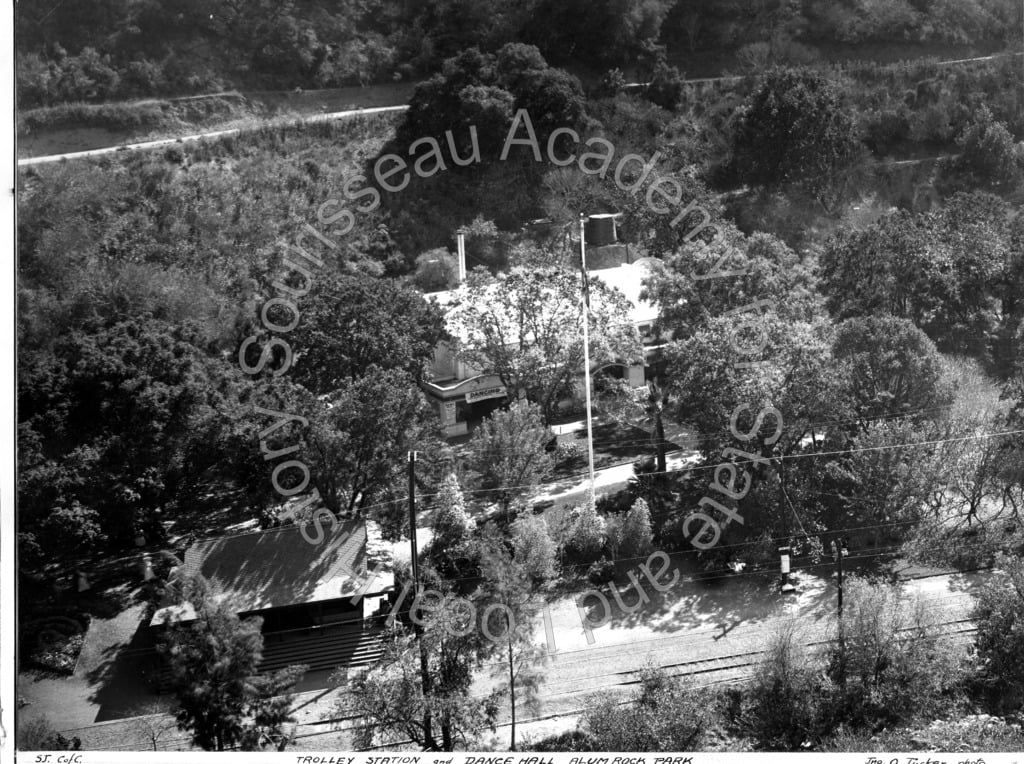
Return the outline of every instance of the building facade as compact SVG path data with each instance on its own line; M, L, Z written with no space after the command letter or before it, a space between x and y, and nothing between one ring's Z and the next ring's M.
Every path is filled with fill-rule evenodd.
M487 369L474 368L458 357L449 341L442 341L436 346L428 380L421 385L429 400L437 410L447 436L455 437L467 434L472 423L481 420L506 402L509 393L499 377ZM656 307L640 297L644 280L650 275L654 260L645 258L632 262L625 262L611 267L589 270L590 274L623 294L630 303L630 320L639 332L645 348L645 361L635 364L604 364L590 368L592 374L604 373L626 380L632 388L643 387L652 376L651 362L658 346L655 326L658 315ZM427 295L427 299L437 302L443 308L457 301L461 290L457 289ZM579 399L583 397L584 373L581 368L576 386Z

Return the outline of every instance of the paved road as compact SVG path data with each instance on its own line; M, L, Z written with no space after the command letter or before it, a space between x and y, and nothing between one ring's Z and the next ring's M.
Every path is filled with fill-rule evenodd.
M813 644L828 638L836 591L830 578L798 574L799 595L783 600L772 583L757 575L738 575L711 582L679 581L664 598L648 588L650 603L632 617L620 611L612 599L613 615L609 623L592 631L593 643L589 643L574 601L568 597L550 605L550 618L555 647L544 670L546 680L540 689L541 711L517 726L517 736L537 738L574 728L580 712L594 695L617 698L624 702L635 687L637 672L649 662L667 668L670 673L689 676L693 686L708 686L745 680L770 636L789 619L799 619L805 644ZM991 574L984 572L935 576L904 582L904 596L908 606L919 600L937 623L960 621L970 609L975 593ZM344 750L349 744L345 734L322 722L332 711L338 692L320 689L296 694L299 738L294 750ZM147 729L172 724L169 716L117 720L63 732L81 737L85 749L139 750L148 748ZM161 737L160 749L187 748L187 735L171 729ZM494 685L485 666L471 694L484 697ZM500 740L508 740L507 710L503 714L497 734ZM537 638L545 640L543 616L537 622ZM628 607L636 598L632 591L622 597ZM965 627L962 623L948 628L950 632ZM354 720L341 724L345 728L358 723Z
M241 133L242 127L170 138L62 154L18 159L18 167L50 163L58 161L100 156L123 151L136 151L164 147L184 142L190 142L208 138L217 138ZM407 110L407 105L393 106L349 110L309 116L301 119L301 123L312 123L339 120L353 117Z
M19 167L60 161L66 159L73 159L104 155L121 151L135 151L162 147L178 143L237 134L242 130L238 128L190 135L181 137L121 145L85 151L37 157L26 158L18 160ZM408 105L349 110L320 115L314 115L300 119L302 123L311 123L349 118L355 116L406 110ZM1003 53L982 57L941 61L937 64L943 66L977 62L1024 55L1024 53ZM686 80L687 84L697 84L717 82L736 81L743 78L736 76L701 78ZM629 83L625 87L632 88L644 87L648 83Z
M733 579L719 586L680 583L671 591L680 593L670 608L658 607L650 618L613 618L610 624L594 631L594 644L587 644L574 603L561 604L552 615L559 643L544 672L547 679L539 691L543 704L539 720L521 725L520 732L536 738L574 728L580 712L593 696L627 699L635 686L638 670L649 662L666 668L670 673L689 676L693 686L709 686L748 679L768 639L789 619L798 619L806 645L829 639L836 594L834 584L827 578L804 576L796 599L786 601L774 591L774 584L753 577ZM903 583L903 590L908 609L919 600L936 623L946 623L963 620L973 603L974 594L992 573L982 572L928 577ZM954 624L942 629L950 634L970 628L971 624ZM970 633L950 637L962 642L970 639ZM624 599L628 606L636 597L631 591ZM507 740L507 727L501 737Z

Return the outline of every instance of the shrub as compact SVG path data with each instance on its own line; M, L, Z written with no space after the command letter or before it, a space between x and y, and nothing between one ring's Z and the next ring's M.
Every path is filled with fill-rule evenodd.
M587 578L589 582L596 586L601 586L610 583L614 578L615 570L615 566L613 562L602 556L601 559L591 564L588 569L587 574Z
M28 750L46 751L51 750L81 750L81 741L78 737L66 738L55 730L51 722L45 716L17 722L17 748L23 751Z
M69 506L62 506L53 508L42 524L41 530L53 543L54 547L77 553L90 552L106 540L100 525L100 514L95 510L84 506L74 500Z
M1012 137L1004 123L995 121L987 107L983 106L975 119L963 132L958 139L963 151L957 164L963 172L973 175L979 185L994 189L1012 188L1020 181L1022 169L1020 158Z
M623 90L626 84L626 80L622 71L618 68L614 68L605 72L600 81L593 94L597 98L611 98L615 96Z
M584 455L584 448L578 441L566 441L557 443L555 450L555 460L560 465L570 465L581 461Z
M516 561L522 564L535 583L542 583L554 578L557 572L557 547L549 532L547 523L542 517L522 515L511 525L511 541Z
M870 750L880 750L897 752L938 751L963 753L1017 751L1024 749L1024 735L1019 724L986 715L974 715L954 720L936 720L924 728L907 728L887 729L879 733L869 730L858 731L844 730L823 743L820 750L831 752L860 752Z
M21 648L28 661L35 666L64 674L72 674L84 641L84 626L80 619L56 614L52 614L36 618L21 625Z
M647 667L641 673L641 686L630 703L622 705L613 697L604 697L585 712L580 722L580 728L587 736L590 746L589 750L602 751L690 751L699 749L710 720L706 699L698 692L685 686L678 679L668 676L662 668Z
M833 713L854 727L867 727L921 717L940 712L960 687L962 657L958 650L940 637L921 602L909 609L902 599L898 587L870 583L862 579L851 578L847 585L847 603L842 624L843 639L832 647L829 673L837 687Z
M675 110L682 101L685 82L683 74L674 66L670 66L663 62L659 62L656 67L651 81L646 90L646 96L651 102L668 110Z
M568 545L570 550L582 560L586 561L595 560L604 545L605 525L603 518L598 515L594 505L588 503L581 508L573 524Z
M638 557L647 555L651 549L653 541L650 513L647 503L644 499L638 497L628 512L623 523L622 532L622 555L629 557Z
M627 488L616 492L603 494L597 498L596 506L600 514L608 516L627 512L632 505L634 498L633 493Z
M994 690L1005 708L1018 708L1024 700L1024 563L1020 558L1001 554L997 559L997 566L1005 572L1006 578L998 577L989 582L982 591L972 616L977 622L976 648L981 662L982 677Z
M748 695L749 709L746 715L749 727L760 749L768 750L797 750L817 733L823 692L825 688L819 678L820 673L808 654L804 639L795 619L783 623L771 638L765 656L757 667Z

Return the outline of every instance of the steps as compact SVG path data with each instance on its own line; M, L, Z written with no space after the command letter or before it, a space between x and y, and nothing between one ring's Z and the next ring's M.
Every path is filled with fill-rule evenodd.
M264 634L263 658L258 668L259 673L270 673L295 664L306 664L311 671L329 670L342 666L360 666L372 663L380 658L382 651L381 637L383 630L380 625L364 627L360 624L315 627L304 631L279 634Z
M377 661L383 652L382 640L383 628L380 624L363 627L361 620L359 623L313 627L306 630L264 634L263 657L256 671L262 674L271 673L292 665L307 665L309 671L332 670L339 667L348 667L369 665ZM169 667L154 652L151 678L152 685L159 694L170 692L171 674Z

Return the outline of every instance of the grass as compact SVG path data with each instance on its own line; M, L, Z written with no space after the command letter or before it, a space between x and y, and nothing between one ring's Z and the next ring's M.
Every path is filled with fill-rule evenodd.
M231 93L199 99L163 100L148 100L132 102L93 104L87 103L70 103L27 110L17 114L16 129L19 137L31 135L44 131L73 128L100 128L113 131L131 131L173 128L193 125L198 126L251 113L254 107L238 94Z

